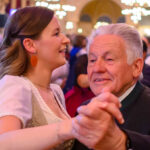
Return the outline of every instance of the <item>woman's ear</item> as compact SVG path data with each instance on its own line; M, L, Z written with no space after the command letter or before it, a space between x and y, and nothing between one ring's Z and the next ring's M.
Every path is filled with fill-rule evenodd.
M23 44L26 50L30 53L35 54L36 53L36 49L35 49L33 40L29 38L25 38L23 41Z
M133 69L132 67L133 71L133 76L134 78L138 78L140 75L143 69L143 64L144 66L143 61L143 59L141 58L139 58L135 60L133 64Z

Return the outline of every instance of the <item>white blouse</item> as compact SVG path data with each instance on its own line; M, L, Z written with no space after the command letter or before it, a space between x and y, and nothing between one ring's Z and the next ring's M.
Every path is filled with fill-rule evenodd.
M32 119L32 111L33 113L32 103L33 95L38 102L43 113L48 124L56 122L63 120L57 116L47 105L41 96L38 90L30 80L22 76L18 76L6 75L0 80L0 117L4 116L11 115L15 116L20 119L22 123L24 128L26 127L28 122ZM69 118L71 118L70 117L66 111L65 106L65 101L63 93L61 89L58 85L54 84L50 84L50 88L51 88L54 94L55 98L64 114Z

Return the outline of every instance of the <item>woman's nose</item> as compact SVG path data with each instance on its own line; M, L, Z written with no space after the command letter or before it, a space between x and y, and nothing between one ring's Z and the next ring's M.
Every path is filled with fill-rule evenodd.
M64 34L62 32L63 39L63 43L68 44L70 43L70 39Z

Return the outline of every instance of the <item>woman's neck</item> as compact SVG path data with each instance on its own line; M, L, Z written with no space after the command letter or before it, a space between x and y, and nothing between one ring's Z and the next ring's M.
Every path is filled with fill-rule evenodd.
M31 82L37 86L41 87L42 88L48 89L50 84L51 78L51 73L53 73L49 70L42 68L43 69L34 68L34 70L33 68L31 72L31 70L27 72L24 76L26 76L30 81L31 79Z

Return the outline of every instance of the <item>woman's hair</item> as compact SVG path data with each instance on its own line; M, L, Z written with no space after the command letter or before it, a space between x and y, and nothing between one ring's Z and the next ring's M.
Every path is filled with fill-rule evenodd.
M27 69L29 60L28 55L23 45L23 42L24 38L30 38L34 39L38 38L40 34L49 23L52 19L54 15L53 11L45 7L36 7L32 6L34 7L27 7L19 9L11 16L8 19L5 26L3 40L0 47L0 78L7 74L12 75L21 75L25 73Z
M117 24L112 24L105 26L100 26L97 30L93 31L93 32L89 38L87 48L88 52L90 47L90 46L93 41L94 38L99 35L104 35L109 34L116 35L120 37L125 41L127 57L127 63L130 64L137 58L142 58L143 55L142 42L141 38L137 30L131 26L124 23L119 23Z

